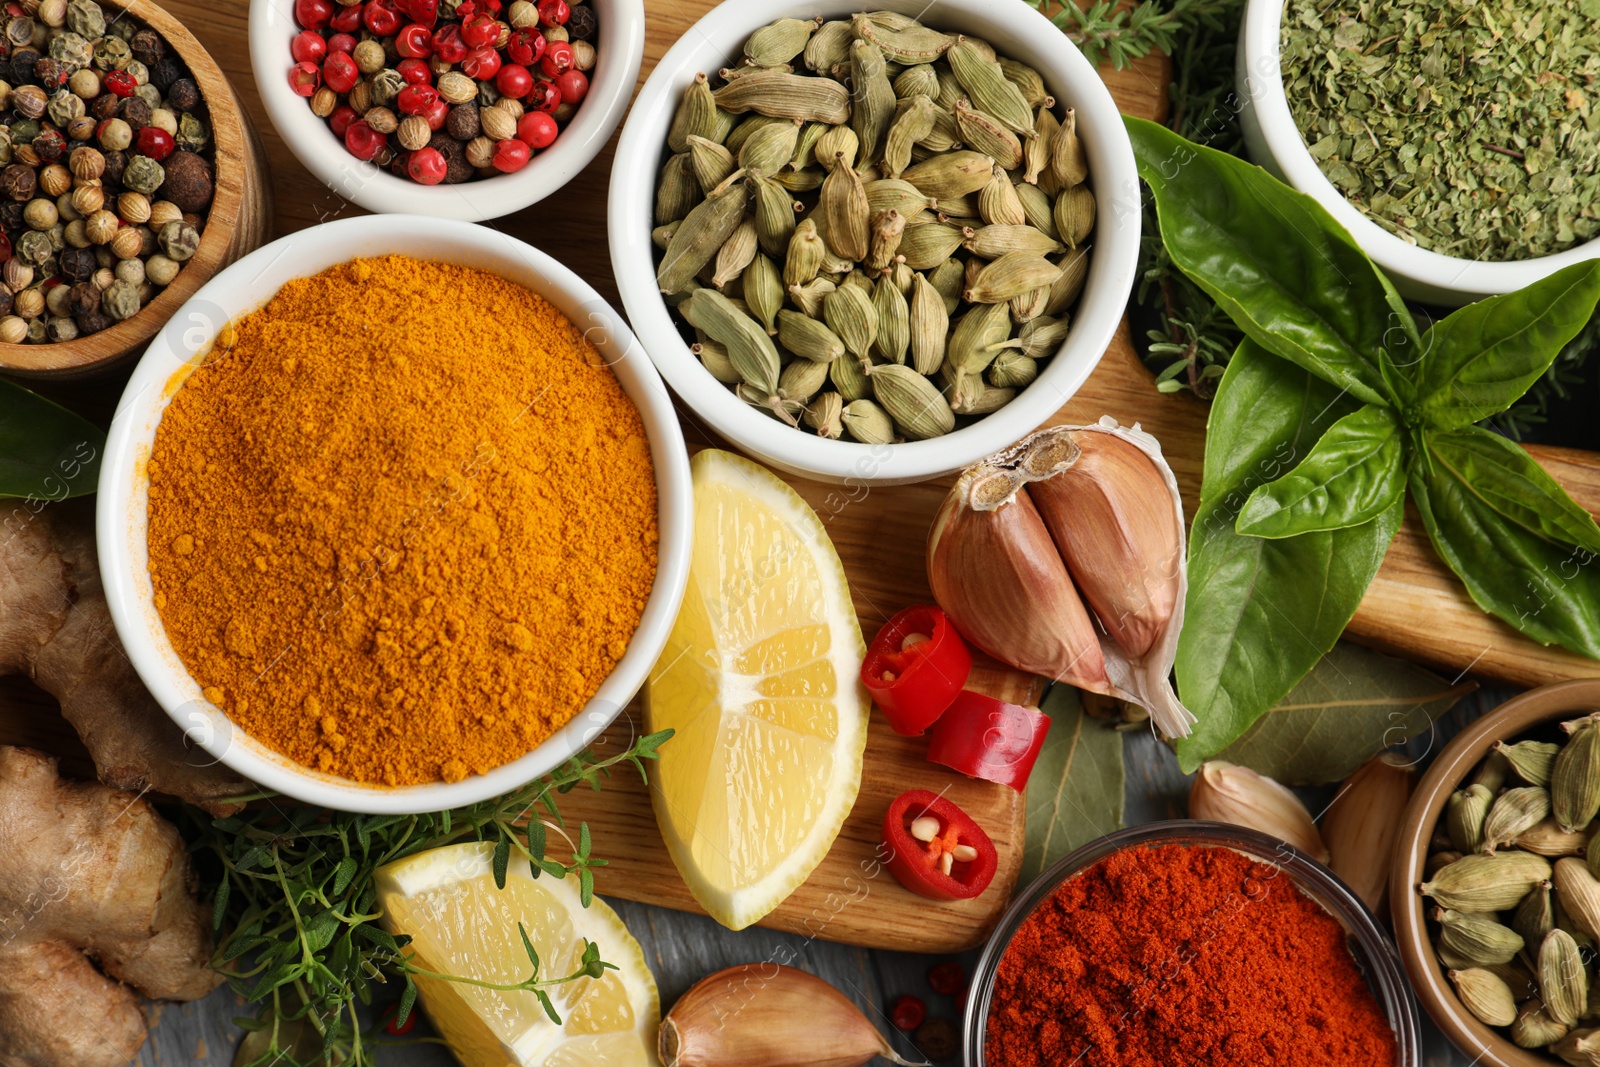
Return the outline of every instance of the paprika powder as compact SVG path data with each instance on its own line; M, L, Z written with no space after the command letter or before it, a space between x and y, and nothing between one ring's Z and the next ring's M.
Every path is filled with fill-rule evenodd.
M1022 923L999 963L985 1038L987 1067L1041 1067L1070 1064L1092 1067L1389 1067L1397 1061L1396 1037L1349 951L1342 925L1297 888L1289 875L1225 847L1165 845L1123 849L1066 882Z
M155 602L172 645L209 700L250 736L305 766L362 783L397 786L478 775L527 753L580 711L622 658L652 590L657 564L657 497L649 444L640 414L584 332L534 292L496 275L455 265L393 256L357 260L287 284L262 308L227 327L196 369L175 383L149 458L148 550Z

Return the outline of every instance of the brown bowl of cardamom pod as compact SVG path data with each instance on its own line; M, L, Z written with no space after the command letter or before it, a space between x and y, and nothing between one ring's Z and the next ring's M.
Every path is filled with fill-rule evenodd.
M186 311L189 322L173 318L193 294L223 268L264 243L272 226L269 174L250 120L219 65L179 19L148 0L38 0L3 22L11 62L0 111L0 226L8 256L0 286L0 373L28 379L77 379L109 370L136 356L162 328L206 338L213 325ZM30 77L21 77L18 62L31 48L40 55Z
M1439 1028L1477 1063L1507 1067L1541 1067L1550 1063L1600 1064L1600 1018L1590 1011L1590 989L1600 987L1596 947L1600 942L1600 818L1600 678L1550 685L1513 698L1471 724L1437 756L1412 797L1396 847L1389 891L1395 938L1418 998Z

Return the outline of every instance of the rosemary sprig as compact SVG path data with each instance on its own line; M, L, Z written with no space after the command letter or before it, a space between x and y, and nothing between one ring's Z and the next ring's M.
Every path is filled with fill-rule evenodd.
M402 982L396 1019L403 1023L416 1001L415 975L486 986L472 977L445 975L419 968L403 951L409 939L392 935L380 926L373 877L379 867L436 847L463 841L494 841L493 868L497 884L503 887L512 858L528 861L532 875L577 876L585 907L594 893L593 869L606 863L592 855L588 825L580 824L570 863L547 856L547 825L566 836L555 798L584 783L598 790L613 768L630 763L647 779L644 760L656 759L671 730L643 737L625 751L601 760L587 749L548 776L511 793L470 807L417 815L361 815L283 803L261 794L240 814L213 819L196 809L185 809L185 826L205 890L212 895L217 944L213 965L226 976L233 991L258 1007L255 1018L237 1020L250 1033L248 1067L371 1067L376 1035L359 1017L379 987ZM589 942L574 973L553 979L541 978L538 957L524 931L523 938L534 971L523 983L488 988L532 992L553 1020L560 1021L546 989L583 977L596 977L609 966Z

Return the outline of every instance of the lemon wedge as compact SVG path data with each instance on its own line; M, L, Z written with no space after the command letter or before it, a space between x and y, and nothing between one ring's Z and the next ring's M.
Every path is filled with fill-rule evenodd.
M539 956L541 980L561 978L580 970L585 938L599 945L602 960L618 966L597 979L581 978L546 990L564 1023L551 1022L533 992L489 990L477 985L417 977L418 994L430 1019L464 1067L656 1067L655 1045L660 1016L658 991L640 947L614 911L598 897L582 908L577 878L531 877L527 862L512 860L504 890L494 884L492 843L470 843L437 848L380 868L375 877L377 896L388 930L413 937L409 949L418 968L504 986L525 981L533 970L517 928L520 921Z
M683 607L645 690L648 730L675 730L652 774L652 799L658 824L675 864L700 905L724 926L741 930L769 913L805 880L830 849L854 803L859 787L870 702L858 679L865 648L840 559L816 514L797 493L765 468L727 452L704 449L692 461L695 507L694 548Z

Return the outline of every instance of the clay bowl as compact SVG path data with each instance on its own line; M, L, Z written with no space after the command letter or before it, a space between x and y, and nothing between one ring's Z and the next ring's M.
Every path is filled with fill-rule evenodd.
M1424 917L1425 899L1414 890L1422 878L1430 841L1450 796L1475 769L1496 741L1510 741L1600 708L1600 679L1565 682L1536 689L1506 702L1462 731L1436 758L1411 798L1396 848L1390 884L1390 902L1396 942L1419 1001L1441 1030L1477 1064L1493 1067L1550 1067L1561 1062L1543 1051L1519 1049L1503 1033L1483 1024L1460 1003L1433 949Z
M0 343L0 373L24 379L62 380L87 377L104 371L139 353L158 332L170 324L181 335L190 328L173 317L218 271L265 243L273 228L270 184L265 155L244 109L218 64L178 19L148 0L99 0L104 8L122 12L157 31L188 67L209 109L213 129L216 190L198 250L173 282L137 315L98 333L63 343L13 345Z

